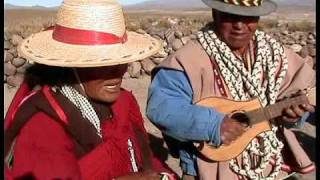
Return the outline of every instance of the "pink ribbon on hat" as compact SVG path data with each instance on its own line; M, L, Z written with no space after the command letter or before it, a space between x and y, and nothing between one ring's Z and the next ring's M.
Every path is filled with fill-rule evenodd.
M122 44L126 42L127 40L127 36L126 32L122 37L119 37L115 35L110 33L100 32L89 30L85 30L66 27L56 24L53 29L53 33L52 36L54 40L65 43L79 45L105 45L122 43ZM52 28L48 28L49 31Z

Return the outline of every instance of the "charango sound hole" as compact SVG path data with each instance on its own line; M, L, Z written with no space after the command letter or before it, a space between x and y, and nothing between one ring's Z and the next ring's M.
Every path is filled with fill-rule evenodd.
M250 125L250 121L249 117L244 113L246 112L236 112L232 114L231 117L231 118L235 119L239 122L246 127L249 127Z

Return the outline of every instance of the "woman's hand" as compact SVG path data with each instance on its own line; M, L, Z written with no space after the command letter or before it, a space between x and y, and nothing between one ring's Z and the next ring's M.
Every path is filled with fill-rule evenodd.
M290 123L294 123L298 121L306 112L315 112L315 107L310 104L304 104L300 105L297 105L289 107L284 109L282 115L282 119L286 122Z

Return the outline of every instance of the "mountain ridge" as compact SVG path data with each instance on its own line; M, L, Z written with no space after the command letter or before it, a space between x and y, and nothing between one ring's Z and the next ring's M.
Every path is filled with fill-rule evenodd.
M144 2L131 5L125 5L123 6L125 10L142 10L140 9L147 10L200 10L206 10L211 9L205 5L201 0L188 0L187 4L185 0L150 0ZM301 8L306 8L310 9L310 8L315 10L315 6L316 0L277 0L273 2L277 3L280 9L283 8L292 8L296 7ZM4 9L49 9L53 10L58 9L59 6L54 7L34 6L19 6L7 3L4 4Z
M184 9L182 10L203 9L211 9L205 5L201 0L188 0L188 3L185 3L185 0L150 0L152 1L148 1L132 5L126 6L124 6L125 9L130 10L148 9L163 10L179 10ZM314 7L315 10L315 0L302 0L304 1L298 0L277 0L276 2L279 8L285 8L294 7L307 8Z

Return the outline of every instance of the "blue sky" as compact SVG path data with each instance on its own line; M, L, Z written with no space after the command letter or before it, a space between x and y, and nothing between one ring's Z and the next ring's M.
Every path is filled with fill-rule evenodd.
M63 0L4 0L4 3L9 3L14 5L25 6L33 6L37 5L49 7L55 6L59 6ZM119 0L117 1L124 5L131 4L140 3L138 2L148 1L146 0Z

